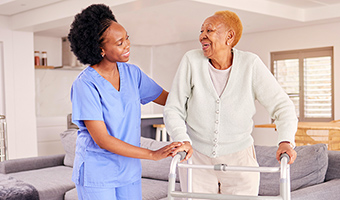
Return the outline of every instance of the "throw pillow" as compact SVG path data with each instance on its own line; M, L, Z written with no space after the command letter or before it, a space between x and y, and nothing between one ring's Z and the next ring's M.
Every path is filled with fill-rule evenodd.
M68 129L60 134L62 144L64 148L66 155L65 153L64 164L66 166L73 167L73 166L75 155L76 144L77 134L78 129Z
M326 172L328 165L328 161L327 146L324 144L316 144L314 145L299 146L295 148L297 154L297 158L294 163L290 166L291 190L292 191L302 188L320 183L324 181ZM274 196L279 195L280 191L279 182L279 173L261 173L260 188L259 195L264 196ZM256 146L255 148L259 165L265 167L278 167L280 163L275 159L277 147Z

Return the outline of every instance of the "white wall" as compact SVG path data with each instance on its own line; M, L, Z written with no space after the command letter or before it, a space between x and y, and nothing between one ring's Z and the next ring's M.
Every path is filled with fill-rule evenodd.
M3 44L0 40L0 115L5 115L5 99L4 82L4 75L3 58Z
M0 40L3 44L3 54L4 58L3 63L5 99L5 107L7 126L9 153L9 159L24 157L35 156L37 155L37 141L36 128L35 105L34 73L33 50L33 32L28 32L12 31L9 27L8 18L0 16Z
M152 62L153 50L151 46L140 46L131 44L130 53L130 58L129 63L137 65L142 71L151 77L152 77ZM148 104L144 105L141 106L141 111L143 115L148 115L153 114L155 104L154 106L153 102Z

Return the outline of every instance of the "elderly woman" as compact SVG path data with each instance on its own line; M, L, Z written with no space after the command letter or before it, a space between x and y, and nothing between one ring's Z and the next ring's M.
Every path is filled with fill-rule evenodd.
M255 99L261 103L275 120L278 132L278 148L276 157L283 153L287 153L291 159L289 163L293 163L296 158L296 153L294 149L294 136L297 129L297 119L293 104L259 57L252 53L240 51L234 48L242 36L242 23L235 13L228 11L220 11L209 17L203 22L199 39L202 49L189 51L183 57L174 80L164 111L165 122L167 130L174 141L179 141L184 143L177 151L184 150L188 153L185 159L192 157L193 164L214 164L223 163L228 165L247 166L258 166L255 155L252 135L253 125L252 117L255 113ZM219 172L194 169L193 174L193 192L200 192L245 195L258 195L259 183L259 173L247 172ZM186 178L180 171L182 189Z
M125 29L116 20L109 7L101 4L96 4L88 7L76 16L68 36L71 44L71 49L81 62L90 65L82 71L72 85L71 96L72 103L73 121L79 128L76 145L76 152L72 180L75 182L79 199L97 200L141 200L141 164L139 159L159 160L172 155L173 149L182 144L177 142L168 145L156 151L140 148L140 120L141 111L140 105L153 101L164 106L168 93L134 65L126 63L129 59L130 51L130 44L129 37Z

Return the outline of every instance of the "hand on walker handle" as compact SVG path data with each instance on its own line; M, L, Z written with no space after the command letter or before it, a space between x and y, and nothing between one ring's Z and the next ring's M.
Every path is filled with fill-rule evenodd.
M186 141L184 141L181 146L177 147L173 152L172 157L174 157L178 152L185 151L186 153L186 155L184 159L180 161L182 162L187 160L192 156L193 150L192 146L191 146L190 142Z
M276 158L280 163L280 158L281 154L286 153L287 153L290 158L288 164L290 164L294 163L295 159L296 159L297 155L296 151L292 148L289 142L281 142L278 149L276 153Z
M151 159L156 161L159 160L163 159L167 157L172 156L173 153L176 148L178 148L184 144L180 142L174 142L161 148L157 150L151 151Z

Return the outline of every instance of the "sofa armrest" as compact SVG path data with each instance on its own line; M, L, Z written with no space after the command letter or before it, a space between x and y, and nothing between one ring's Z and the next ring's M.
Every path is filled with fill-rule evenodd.
M0 163L0 173L6 174L18 172L23 171L33 170L37 169L46 168L50 167L63 165L64 159L64 154L60 155L42 156L37 157L25 158L18 159L8 160L1 162Z
M334 179L340 179L340 151L328 151L328 168L326 174L325 181L328 181Z
M340 199L340 192L339 194L340 186L340 179L335 179L330 181L329 181L318 184L300 189L296 190L291 193L291 199L294 200L309 200L330 199Z

